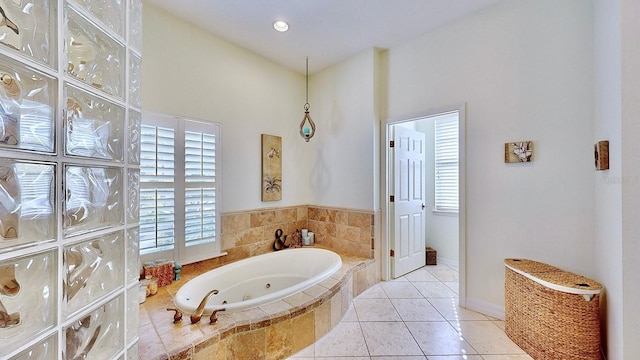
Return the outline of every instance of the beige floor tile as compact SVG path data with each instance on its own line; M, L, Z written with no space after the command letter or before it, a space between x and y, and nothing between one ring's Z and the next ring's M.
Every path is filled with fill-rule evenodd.
M402 355L400 356L373 356L372 355L371 360L425 360L427 356L415 355L417 356L409 355Z
M479 355L454 355L452 356L428 356L427 359L430 360L483 360L483 357Z
M314 349L316 344L312 344L299 352L288 358L297 360L300 359L313 359L315 354Z
M457 331L447 322L408 322L406 325L424 353L428 356L431 355L457 355L474 354L478 353L474 349L468 342L461 338Z
M424 298L421 294L411 282L382 282L381 286L388 298Z
M403 276L408 280L413 282L420 281L439 281L432 273L424 268L419 269L405 275Z
M341 322L331 331L315 343L314 349L316 358L343 356L361 356L368 357L369 355L360 324L356 322Z
M443 284L444 284L453 291L457 294L459 293L459 282L455 281L456 282L443 282Z
M453 281L457 281L459 280L459 276L457 271L450 269L431 269L433 270L428 270L437 280L445 282Z
M450 321L465 320L488 320L486 316L477 312L465 309L458 306L458 302L457 298L453 299L428 299L431 304L440 312L445 319Z
M392 304L390 299L363 299L357 298L353 300L354 306L360 322L381 321L403 321Z
M479 354L510 354L508 355L524 354L523 350L509 339L503 330L490 321L460 321L460 325L462 336L476 349Z
M526 354L522 354L524 355L484 355L483 358L485 360L533 360L533 358Z
M371 356L388 355L423 355L422 351L403 322L371 322L362 325L362 329L369 352Z
M319 357L314 359L319 360L368 360L372 359L368 356L363 356L365 357L358 356L354 357L350 356L346 357L339 356L337 357Z
M458 295L445 285L441 282L413 282L413 284L424 297L428 299L437 298L456 298L457 300Z
M451 267L441 262L436 265L427 265L422 268L426 270L441 269L451 269Z
M381 285L383 283L377 283L359 295L358 294L358 298L388 298L387 294L386 294Z
M402 320L406 322L425 321L446 321L440 313L428 300L422 298L420 299L391 299L391 301Z
M352 302L352 304L350 304L347 310L342 318L341 322L357 322L358 320L357 314L354 307Z
M500 320L491 320L494 318L488 317L494 324L504 331L505 331L505 322Z
M388 280L391 282L404 282L409 281L405 276L400 276L400 277L393 279Z

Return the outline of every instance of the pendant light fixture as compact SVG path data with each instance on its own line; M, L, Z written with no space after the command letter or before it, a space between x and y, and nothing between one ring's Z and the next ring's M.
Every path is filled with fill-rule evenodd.
M308 100L308 56L306 59L306 102L304 106L305 114L301 123L300 124L300 134L305 141L305 142L309 142L310 139L314 136L316 127L309 114L309 110L310 106Z

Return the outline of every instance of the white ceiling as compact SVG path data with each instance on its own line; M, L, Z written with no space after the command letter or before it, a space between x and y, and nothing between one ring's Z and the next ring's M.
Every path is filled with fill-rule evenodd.
M145 2L161 7L173 14L210 32L284 66L301 73L305 72L305 57L309 56L309 72L313 73L350 57L363 50L375 47L389 48L502 0L145 0ZM274 20L286 20L289 24L289 32L277 33L272 26Z

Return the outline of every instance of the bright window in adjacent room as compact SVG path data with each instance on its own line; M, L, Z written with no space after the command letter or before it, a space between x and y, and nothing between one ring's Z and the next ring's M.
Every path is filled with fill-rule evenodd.
M140 193L140 251L144 261L161 258L176 260L182 263L187 263L213 257L220 253L220 217L217 201L220 187L219 174L220 124L148 113L143 116L141 136Z
M459 158L458 113L456 112L435 119L434 126L435 148L435 211L442 212L457 213L459 209L458 195L459 173Z

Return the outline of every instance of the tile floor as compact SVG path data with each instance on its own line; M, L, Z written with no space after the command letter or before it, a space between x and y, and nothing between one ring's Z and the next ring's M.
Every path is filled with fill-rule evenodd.
M297 360L319 359L328 360L443 360L521 360L532 359L508 338L504 332L504 322L457 306L458 278L457 268L440 264L419 269L393 281L378 283L354 299L353 304L338 325L318 341L290 358Z

